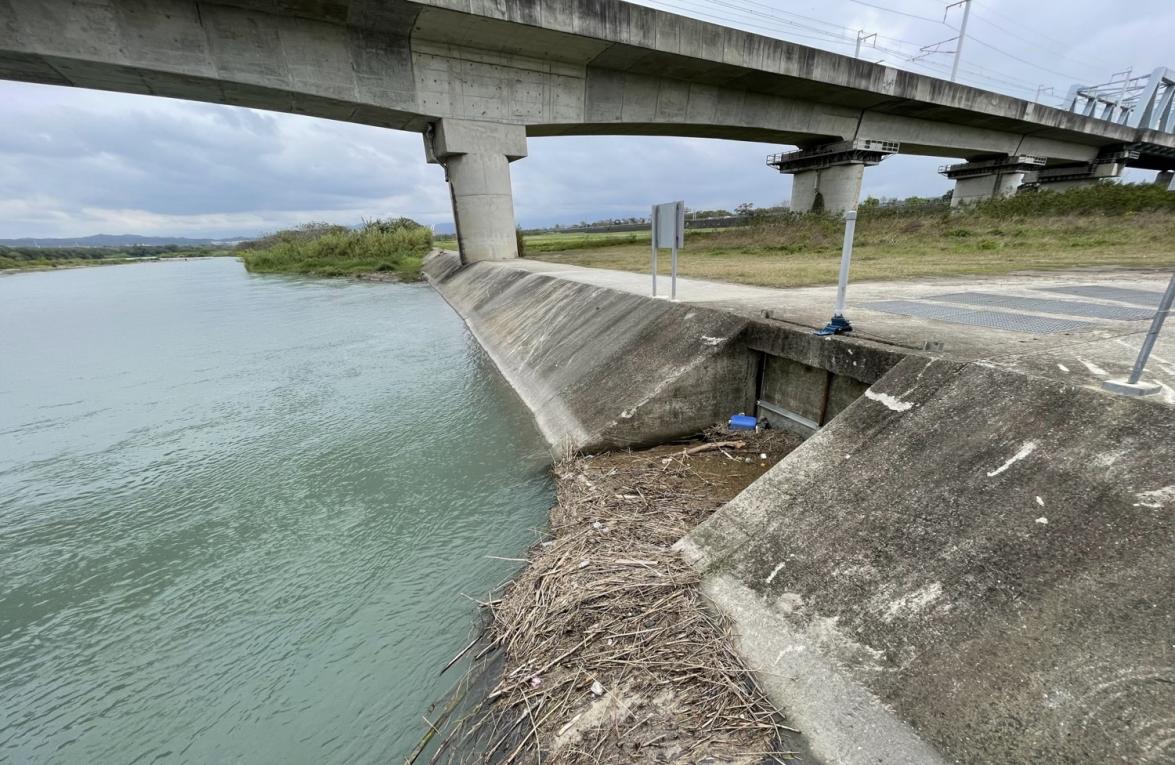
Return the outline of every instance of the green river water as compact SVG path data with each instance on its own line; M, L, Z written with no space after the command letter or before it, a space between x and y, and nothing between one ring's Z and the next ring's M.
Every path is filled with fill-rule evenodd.
M475 609L460 593L483 594L517 566L485 556L518 556L542 525L552 496L547 452L530 416L443 300L426 286L251 276L233 259L150 263L0 277L0 762L75 763L205 762L335 763L400 761L425 730L420 714L455 678L437 671L468 642Z

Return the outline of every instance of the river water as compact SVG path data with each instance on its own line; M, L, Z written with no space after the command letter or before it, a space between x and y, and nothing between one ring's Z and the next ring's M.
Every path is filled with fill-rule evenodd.
M552 497L546 449L528 413L438 294L423 286L251 276L233 259L138 264L0 277L0 762L90 763L179 762L323 763L400 761L422 735L425 706L458 678L436 673L469 640L474 606L460 594L482 595L518 565L485 556L516 556L534 537Z

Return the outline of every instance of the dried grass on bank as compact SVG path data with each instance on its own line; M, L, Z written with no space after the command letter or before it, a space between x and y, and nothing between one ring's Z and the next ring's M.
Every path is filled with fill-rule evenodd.
M729 628L704 605L697 576L671 548L677 540L797 444L792 436L771 432L750 435L743 450L722 449L690 456L680 447L577 459L555 466L558 503L551 513L550 538L530 550L529 564L498 601L491 602L487 639L499 650L504 669L478 710L450 732L432 761L514 763L679 763L703 761L745 763L785 761L789 755L781 743L788 729L733 650Z

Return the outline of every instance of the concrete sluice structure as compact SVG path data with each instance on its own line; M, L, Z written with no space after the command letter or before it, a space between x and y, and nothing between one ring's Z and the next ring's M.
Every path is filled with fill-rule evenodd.
M445 253L431 257L425 271L534 412L546 437L560 449L598 450L648 444L695 433L766 397L788 413L777 424L791 428L807 418L820 427L805 443L679 543L680 551L704 573L704 591L734 623L739 647L773 700L802 731L815 757L825 764L1167 762L1175 761L1175 474L1175 408L1018 371L853 337L816 338L809 327L717 308L670 302L500 263L461 265L456 255Z

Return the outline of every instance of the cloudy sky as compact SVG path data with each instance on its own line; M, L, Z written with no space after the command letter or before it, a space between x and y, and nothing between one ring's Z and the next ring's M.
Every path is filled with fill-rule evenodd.
M220 237L250 235L309 220L356 223L363 218L406 215L430 224L452 220L441 168L425 164L419 135L316 119L166 99L0 82L0 238L78 236L100 233ZM646 213L651 202L682 197L693 208L733 207L745 200L764 207L789 199L791 180L764 167L764 156L781 149L776 145L695 139L616 137L530 138L529 157L512 165L517 217L525 227ZM1042 86L1062 96L1073 82L1100 83L1127 69L1143 74L1159 66L1175 66L1169 42L1175 30L1175 4L1169 0L974 0L961 82L1031 99ZM859 29L879 34L877 49L866 47L861 57L941 77L949 74L950 55L934 53L911 62L923 47L952 37L961 17L958 8L944 14L947 0L644 0L655 7L851 55ZM938 195L951 186L935 169L950 158L895 157L866 172L863 195L881 196ZM1046 91L1039 100L1056 106L1057 100ZM1131 173L1129 180L1149 179L1149 174Z

